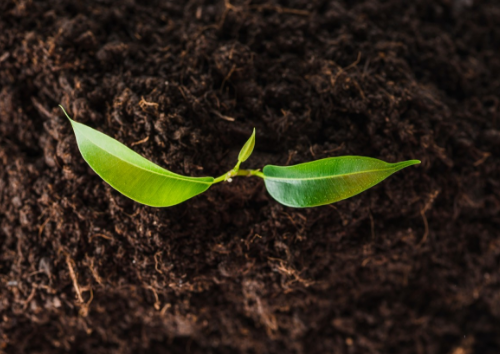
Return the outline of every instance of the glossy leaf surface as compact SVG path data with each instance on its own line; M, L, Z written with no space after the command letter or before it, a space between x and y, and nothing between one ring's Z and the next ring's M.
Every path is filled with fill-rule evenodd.
M238 163L240 163L246 161L251 155L253 151L255 144L255 127L251 136L242 148L239 154L238 159Z
M266 188L273 198L284 205L297 208L318 206L333 203L354 196L379 183L392 174L408 166L420 163L417 159L396 163L388 163L377 159L357 156L344 156L342 157L333 157L287 167L268 165L264 167L263 171Z
M71 120L65 112L71 122L80 152L85 160L96 173L105 181L122 194L142 204L157 207L164 207L176 205L205 191L212 185L213 177L205 177L199 178L182 176L169 171L149 161L116 140L83 124Z

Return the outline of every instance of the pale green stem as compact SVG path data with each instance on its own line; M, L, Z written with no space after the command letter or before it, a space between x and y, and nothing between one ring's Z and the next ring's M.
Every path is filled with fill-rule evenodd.
M242 161L238 161L238 162L235 166L232 171L235 171L232 173L237 173L239 169L241 162Z
M264 178L264 174L261 172L257 170L247 170L241 169L243 170L232 170L216 178L213 183L214 184L226 181L230 178L238 176L244 176L248 177L253 176L257 176L261 178Z

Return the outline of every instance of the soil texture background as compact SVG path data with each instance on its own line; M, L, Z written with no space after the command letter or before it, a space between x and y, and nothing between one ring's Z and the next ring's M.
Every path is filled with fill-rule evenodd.
M4 0L0 2L0 353L298 353L491 354L500 352L500 2L493 0L330 0L172 0L74 1ZM400 171L381 184L349 200L318 208L292 209L273 201L259 178L242 178L215 186L200 196L172 208L156 209L133 202L106 185L81 158L72 130L57 105L63 104L75 119L115 138L170 171L192 176L219 176L234 166L237 154L255 126L257 133L255 152L243 168L261 168L266 164L290 165L331 156L364 155L392 162L419 158L423 164Z

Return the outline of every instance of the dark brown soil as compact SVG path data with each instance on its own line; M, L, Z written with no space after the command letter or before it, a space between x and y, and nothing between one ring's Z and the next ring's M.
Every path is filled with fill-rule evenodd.
M165 0L81 1L1 0L0 15L0 353L302 353L487 354L500 352L500 5L496 0L357 1ZM174 208L157 209L136 204L110 188L82 161L70 125L56 105L63 104L76 119L110 135L172 171L194 176L219 175L230 169L252 128L257 127L257 146L244 167L260 168L269 163L285 165L348 154L371 156L390 162L418 158L423 164L404 170L364 194L336 204L312 209L290 209L273 201L258 178L242 178L213 187L206 193Z

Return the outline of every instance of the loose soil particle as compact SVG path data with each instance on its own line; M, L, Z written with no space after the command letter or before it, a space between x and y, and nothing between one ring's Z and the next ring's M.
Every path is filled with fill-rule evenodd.
M492 354L500 351L500 4L493 0L362 0L358 1L284 0L99 1L3 0L0 9L0 353L409 353ZM219 175L230 169L253 127L257 128L257 146L244 167L260 168L267 164L294 164L330 156L363 155L394 161L419 158L423 164L404 170L366 193L336 204L312 209L292 209L277 204L266 192L261 180L241 178L212 188L206 193L174 208L156 209L133 203L102 182L80 157L70 125L57 108L62 103L76 119L110 135L167 169L192 176Z

